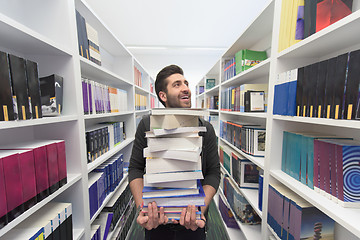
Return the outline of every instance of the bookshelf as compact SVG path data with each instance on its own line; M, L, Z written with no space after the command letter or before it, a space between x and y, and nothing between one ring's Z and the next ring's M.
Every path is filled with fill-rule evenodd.
M266 126L266 150L265 157L260 158L247 155L220 137L219 144L229 146L231 150L245 157L262 169L264 173L263 192L263 209L261 213L262 223L259 229L260 235L257 239L279 239L267 222L268 187L272 183L281 183L330 217L335 220L335 239L360 239L360 226L353 220L359 218L359 209L353 208L344 208L284 173L281 169L282 143L282 131L293 131L331 133L338 136L347 136L359 141L360 123L354 120L341 120L316 118L273 115L274 87L277 74L327 59L354 50L360 49L360 45L355 36L360 32L360 1L353 0L353 13L320 31L282 51L278 52L281 5L281 0L272 0L265 6L263 10L243 32L240 36L229 48L220 59L199 82L197 86L203 85L208 74L216 74L219 79L223 79L222 72L224 60L233 57L238 50L247 49L267 51L268 59L226 81L220 81L213 89L218 92L208 91L195 95L198 103L210 94L222 94L223 89L248 83L268 83L267 112L263 113L233 112L218 110L219 121L235 121L256 123ZM257 206L258 196L248 189L239 189L250 203ZM223 173L227 171L222 167Z
M150 97L156 95L150 92L150 83L155 82L146 70L114 35L85 0L46 1L42 0L20 3L6 0L0 11L0 50L38 63L39 77L45 76L56 73L64 78L63 95L64 93L63 111L61 116L19 121L0 122L0 145L30 141L37 139L65 139L68 180L67 184L13 220L0 230L0 238L4 237L10 231L23 221L31 216L48 203L53 201L72 202L73 218L73 238L79 240L90 239L91 224L95 217L90 220L89 207L88 173L104 162L117 152L123 152L125 161L129 161L136 128L135 116L149 113ZM125 90L128 94L127 111L109 113L84 115L81 77L85 77L99 83ZM126 139L91 163L87 164L85 133L85 129L101 122L113 122L120 121L125 122ZM101 58L101 66L79 55L77 28L75 10L77 10L98 33ZM134 99L136 92L146 96L146 109L135 112L135 103ZM135 85L134 77L134 66L143 72L143 85L139 87ZM122 186L127 184L127 175L125 174L117 189L122 190ZM115 192L106 198L103 207L110 199ZM159 105L155 97L155 106ZM96 214L101 211L102 206Z

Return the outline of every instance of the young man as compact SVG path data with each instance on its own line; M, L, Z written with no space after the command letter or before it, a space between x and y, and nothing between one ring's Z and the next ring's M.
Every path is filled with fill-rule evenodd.
M206 239L205 229L207 209L212 199L218 188L220 180L220 167L216 137L213 127L209 122L201 120L200 124L207 127L207 131L202 134L203 138L202 159L202 170L204 178L201 182L206 196L205 201L206 206L201 208L202 213L201 220L196 220L195 215L196 210L195 206L189 206L182 211L180 220L169 223L162 207L159 210L155 202L148 204L148 216L145 216L143 212L140 212L137 218L137 223L145 228L145 239ZM175 65L171 65L164 68L158 73L155 83L155 89L160 102L167 108L191 108L191 92L186 79L181 68ZM143 150L147 145L147 141L145 137L145 131L150 130L150 117L145 115L139 124L136 133L129 168L129 184L137 207L142 207L142 202L143 176L146 162L143 156Z

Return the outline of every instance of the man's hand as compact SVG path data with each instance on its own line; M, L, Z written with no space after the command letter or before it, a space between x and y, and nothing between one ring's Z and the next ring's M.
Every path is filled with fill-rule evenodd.
M205 226L205 222L206 220L203 214L201 214L201 220L197 220L196 217L196 212L197 210L195 206L193 205L189 205L188 207L183 209L181 214L179 222L177 221L172 221L175 223L181 223L179 224L185 226L186 229L190 229L193 231L197 230L197 228L204 228Z
M137 223L148 230L150 230L156 228L161 224L165 224L169 221L168 220L167 216L165 216L163 207L161 207L159 212L155 202L148 204L148 214L146 217L144 212L140 211L138 216L137 219Z

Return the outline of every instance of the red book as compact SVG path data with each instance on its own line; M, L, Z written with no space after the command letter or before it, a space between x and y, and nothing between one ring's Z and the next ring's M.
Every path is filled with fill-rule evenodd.
M320 1L318 0L316 14L316 32L317 32L343 18L352 13L352 0L324 0Z
M3 164L1 160L0 161L0 229L4 227L7 223L8 222L7 215L7 206L6 193L4 175Z
M66 184L67 182L67 175L66 158L65 145L65 141L61 140L56 143L57 149L57 156L59 171L59 179L60 187Z
M23 189L21 179L19 159L19 156L16 151L0 151L0 161L2 161L3 166L6 197L7 201L8 221L11 221L23 213Z
M57 148L56 143L53 141L49 141L47 144L45 143L47 155L47 161L49 182L49 186L50 194L54 193L55 191L59 189L59 169L58 165Z
M37 203L36 179L35 169L35 165L33 151L31 150L18 150L19 157L20 171L23 190L23 195L24 211L26 211Z

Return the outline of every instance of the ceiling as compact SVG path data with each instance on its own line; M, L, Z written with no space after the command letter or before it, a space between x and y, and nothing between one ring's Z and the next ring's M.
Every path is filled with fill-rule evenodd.
M246 28L258 15L270 0L258 0L252 1L244 0L129 0L86 0L86 1L118 39L133 53L135 57L153 77L165 66L171 64L177 64L183 68L186 77L190 83L192 89L218 60L222 55L236 40Z

